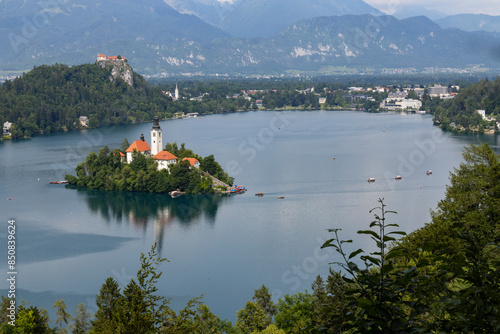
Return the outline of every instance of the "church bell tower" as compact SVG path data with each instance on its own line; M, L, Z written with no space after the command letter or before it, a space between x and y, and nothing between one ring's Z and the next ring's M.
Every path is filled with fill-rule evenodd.
M162 141L162 131L159 124L159 119L156 113L155 114L153 125L151 132L151 154L154 156L158 153L163 150Z

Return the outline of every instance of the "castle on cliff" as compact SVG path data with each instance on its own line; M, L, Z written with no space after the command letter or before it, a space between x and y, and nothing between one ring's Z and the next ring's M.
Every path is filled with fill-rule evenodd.
M98 63L99 61L110 60L119 60L126 61L126 58L119 56L111 56L107 57L107 56L102 54L98 54L97 59Z

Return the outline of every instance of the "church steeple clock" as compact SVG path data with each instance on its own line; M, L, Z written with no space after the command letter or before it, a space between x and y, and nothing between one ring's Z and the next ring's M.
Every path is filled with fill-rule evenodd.
M151 132L151 154L154 156L158 153L163 150L162 141L162 131L159 124L159 119L155 111L155 115L153 125Z

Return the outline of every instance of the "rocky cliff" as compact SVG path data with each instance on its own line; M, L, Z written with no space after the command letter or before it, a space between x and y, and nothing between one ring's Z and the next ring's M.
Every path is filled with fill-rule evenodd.
M96 62L100 67L105 68L111 68L112 70L110 79L112 82L119 77L125 81L129 86L133 87L134 82L133 81L133 72L132 68L125 59L108 59L104 60L99 60Z

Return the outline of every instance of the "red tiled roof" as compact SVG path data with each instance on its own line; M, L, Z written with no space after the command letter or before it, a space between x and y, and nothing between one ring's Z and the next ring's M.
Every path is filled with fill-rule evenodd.
M97 57L99 58L102 57L106 58L106 55L100 54L99 53Z
M134 150L134 149L139 152L150 151L151 151L151 149L146 141L139 140L135 140L126 151L127 152L133 152Z
M185 161L183 160L188 160L190 162L191 166L194 166L196 162L200 162L195 158L188 158L186 157L181 160Z
M107 57L107 59L117 59L117 56L109 56L111 57Z
M155 155L154 158L157 160L175 160L178 158L169 152L167 151L161 151Z
M125 157L125 154L121 152L120 151L120 156L123 157Z

